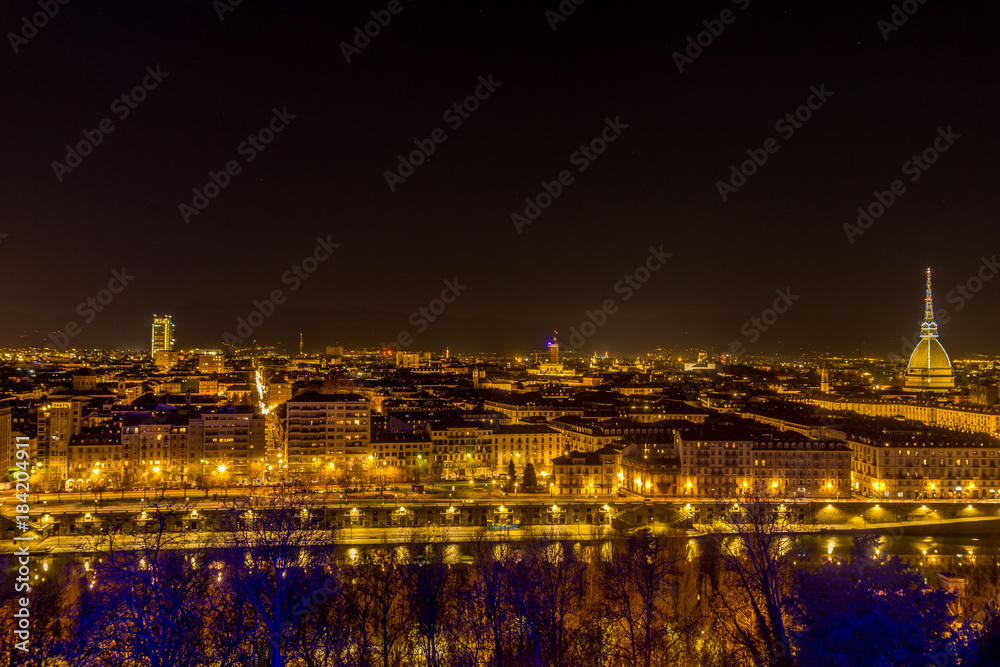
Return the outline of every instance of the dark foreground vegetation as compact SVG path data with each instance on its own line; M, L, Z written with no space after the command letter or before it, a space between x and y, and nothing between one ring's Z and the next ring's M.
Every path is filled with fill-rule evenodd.
M984 549L967 567L965 595L946 592L897 559L881 556L878 535L857 533L851 557L803 565L789 549L789 528L765 500L750 500L727 516L732 533L693 541L681 534L621 533L588 545L543 532L518 541L485 532L468 547L471 558L455 561L435 538L414 533L415 542L404 549L391 544L348 557L307 499L252 496L234 511L230 533L201 549L172 549L176 534L163 529L173 508L152 512L142 531L129 524L109 528L88 558L70 558L50 572L39 571L31 592L31 652L3 651L0 665L165 667L294 665L305 667L471 666L642 667L665 666L995 665L1000 651L997 550ZM12 574L2 588L0 619L5 637L12 637L16 604Z

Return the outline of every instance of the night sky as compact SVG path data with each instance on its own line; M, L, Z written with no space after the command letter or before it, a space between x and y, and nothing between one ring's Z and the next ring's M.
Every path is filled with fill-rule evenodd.
M21 20L41 11L36 1L10 0L2 11L3 113L0 346L44 345L70 321L81 327L70 346L148 348L152 313L172 314L180 347L214 347L276 289L284 300L248 338L293 349L303 331L308 352L330 345L371 346L412 338L406 350L527 352L542 348L554 328L567 343L572 330L611 298L614 312L580 347L583 354L705 347L720 354L739 341L749 353L864 352L884 357L919 329L925 267L934 272L942 342L953 356L998 352L1000 280L984 282L969 300L952 291L978 274L993 278L998 247L997 129L1000 4L911 0L895 16L892 2L766 2L756 0L674 3L562 2L566 20L555 20L560 2L262 2L69 2L35 31ZM844 228L898 179L905 190L870 227L852 236ZM439 128L446 140L402 182L384 175ZM231 161L238 172L196 216L179 210ZM718 188L749 151L768 158L725 202ZM115 127L70 171L54 165L106 119ZM530 225L512 222L563 170L568 183ZM305 281L286 273L316 250L318 237L338 245ZM766 311L786 288L797 298L765 332L743 324ZM88 305L123 267L134 278L91 318ZM670 254L636 291L618 282L642 267L659 247ZM419 316L455 280L464 288L432 323ZM344 51L376 11L389 22L363 48ZM924 170L904 165L950 130L947 148ZM615 138L593 160L577 152L602 134ZM777 122L811 100L815 106L798 128ZM478 91L481 97L465 118L447 111ZM120 98L145 81L150 88L132 109ZM703 31L701 53L677 66L680 56Z

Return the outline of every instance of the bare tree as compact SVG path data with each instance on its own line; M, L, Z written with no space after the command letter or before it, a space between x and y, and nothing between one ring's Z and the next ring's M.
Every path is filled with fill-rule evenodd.
M792 667L794 663L787 619L792 607L791 587L792 577L791 563L786 554L795 535L789 514L779 502L762 495L750 494L739 503L728 507L720 530L714 536L717 541L717 551L722 567L718 577L713 580L718 626L745 655L756 664Z
M620 536L612 542L612 552L603 572L602 590L608 617L615 629L610 648L612 664L650 666L667 660L681 642L680 630L690 622L686 619L679 618L673 613L676 607L671 604L671 592L685 558L684 539L680 534L654 535L648 531L641 531L628 537Z
M235 595L229 603L229 613L246 614L245 621L258 626L263 646L252 646L251 656L273 667L283 667L288 659L295 624L306 619L305 609L310 605L310 593L336 569L331 528L327 525L324 508L311 499L282 496L251 495L240 498L231 504L227 524L229 531L222 539L221 561L225 564L224 573Z
M569 543L560 540L551 532L537 541L513 570L514 576L511 586L517 594L514 597L520 612L527 620L535 648L533 658L536 664L556 667L571 664L568 660L577 624L577 612L583 595L586 564L578 560Z
M152 667L192 666L203 664L205 659L196 640L203 628L207 588L205 573L194 566L201 552L182 548L190 546L181 542L181 534L173 530L189 508L167 504L148 508L136 521L131 517L116 517L105 524L103 534L92 541L92 549L97 555L92 564L92 583L100 583L89 611L102 617L109 647L104 652L110 659L110 664L134 664Z
M511 608L511 597L509 568L516 559L516 546L506 538L492 539L482 530L472 543L473 568L468 595L469 605L462 610L458 622L473 627L478 637L483 662L492 667L503 667L512 663L511 646L516 643L514 639L521 629L514 624L514 615Z
M360 639L358 647L358 665L384 667L401 664L403 657L409 652L403 642L410 630L412 612L404 592L407 586L409 573L395 550L379 551L364 554L350 569L350 584L344 587L345 611Z
M421 651L428 667L437 667L444 662L441 655L446 646L443 640L446 626L452 622L455 602L453 584L448 565L443 562L438 551L434 558L422 563L412 562L407 580L407 606L411 611Z

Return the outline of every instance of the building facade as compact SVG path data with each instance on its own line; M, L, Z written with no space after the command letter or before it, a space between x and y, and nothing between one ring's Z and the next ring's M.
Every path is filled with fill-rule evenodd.
M359 394L324 394L316 392L305 392L294 397L286 403L286 417L284 430L285 444L285 459L288 473L308 472L318 464L332 463L336 466L364 466L369 455L370 429L370 402Z
M552 460L553 469L551 487L553 492L563 495L587 495L594 496L615 494L619 487L620 451L613 447L608 446L589 452L573 451Z
M775 494L782 497L834 498L850 496L851 476L851 449L846 442L830 440L796 440L754 442L752 448L753 466L750 487L758 492Z
M175 343L174 333L175 335L174 324L170 316L160 316L154 315L152 324L151 345L151 356L155 359L158 351L173 351Z
M66 479L68 472L68 448L72 436L79 433L82 426L82 411L84 400L77 398L52 396L37 407L37 449L35 461L56 478Z
M853 452L852 471L852 490L865 497L895 499L995 499L1000 497L1000 443L993 441L935 442L878 440L867 438L853 438L848 442Z
M193 474L217 474L222 465L231 480L264 478L266 417L255 412L252 407L230 406L201 412L189 419L189 466Z

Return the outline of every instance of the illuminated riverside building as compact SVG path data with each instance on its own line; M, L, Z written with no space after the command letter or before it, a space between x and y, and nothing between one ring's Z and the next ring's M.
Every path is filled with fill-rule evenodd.
M616 492L619 486L620 454L618 449L607 446L594 451L573 451L552 460L552 490L561 495L608 495ZM544 484L541 478L539 484Z
M753 443L752 454L754 460L753 477L750 485L759 491L772 493L782 497L849 497L851 481L851 449L846 442L827 440L776 440Z
M37 443L36 462L41 464L44 469L62 479L67 478L68 466L68 449L72 436L80 433L82 425L82 412L84 401L78 398L56 397L54 396L38 407L37 415Z
M174 324L170 316L158 316L154 315L152 326L151 347L151 356L155 359L158 351L173 351L175 343L174 335L175 333Z
M529 462L533 464L537 474L552 472L552 460L566 451L563 438L559 432L545 424L517 424L496 426L493 430L493 440L496 457L494 464L496 474L505 473L507 462L513 460L518 471L522 470Z
M185 479L188 471L188 440L189 416L155 413L149 417L133 416L125 417L122 421L122 437L123 473L126 485L139 482L154 484Z
M79 434L72 436L68 450L68 478L84 482L88 480L101 481L105 483L120 483L123 470L123 462L121 440L121 430L120 425L83 428Z
M620 469L618 476L618 484L622 489L645 496L657 495L678 496L682 494L680 479L682 474L680 461L674 452L674 443L631 443L621 450Z
M943 347L938 340L938 328L934 315L931 282L931 272L928 267L926 276L925 316L921 326L920 335L921 339L911 354L905 377L905 389L911 391L949 391L955 388L955 379L950 360Z
M679 495L699 497L734 497L748 493L771 494L782 497L801 497L824 498L850 494L851 476L851 449L845 442L836 440L816 440L791 431L783 431L776 435L759 433L739 425L709 425L679 430L677 441L681 469Z
M680 495L700 497L732 497L751 488L751 454L754 443L751 432L746 428L729 425L710 425L689 429L678 435L676 442L681 465Z
M224 466L231 479L237 480L248 474L248 467L255 463L263 464L265 453L265 418L249 407L228 406L204 411L189 418L189 467L210 475L212 471ZM263 468L253 471L255 477L262 477Z
M287 473L309 472L319 466L331 463L336 467L348 465L363 466L368 462L370 437L370 402L359 394L323 394L316 392L305 392L294 397L286 403L287 408L284 432Z
M441 476L445 479L468 478L493 472L496 462L493 446L492 428L476 422L453 421L432 423L426 428L432 440L431 453L431 466L436 462L441 469Z
M900 499L956 498L967 499L996 499L1000 494L1000 441L991 438L968 436L948 442L931 442L900 434L890 434L877 438L852 437L849 443L853 451L853 489L856 493L873 498Z

